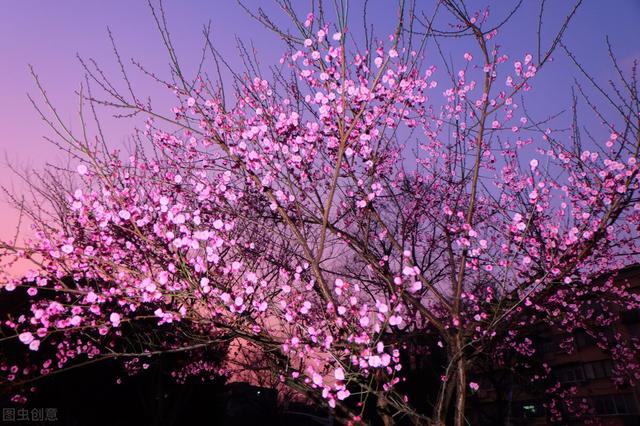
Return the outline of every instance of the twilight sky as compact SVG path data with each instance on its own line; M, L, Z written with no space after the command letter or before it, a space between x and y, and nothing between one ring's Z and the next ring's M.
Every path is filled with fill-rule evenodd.
M83 78L83 73L75 54L95 58L111 76L118 77L106 29L110 26L125 60L134 56L150 69L166 74L167 58L147 5L144 0L76 0L44 1L22 0L18 2L5 2L0 12L0 53L3 60L0 72L0 185L20 187L5 165L7 161L23 169L39 169L47 162L61 162L65 157L42 138L53 134L39 118L27 99L26 93L36 94L35 86L28 72L27 63L34 66L61 116L77 129L77 99L74 94ZM192 66L196 62L201 44L201 26L211 19L216 47L227 56L232 65L240 67L235 52L235 37L254 42L263 64L267 65L279 59L283 47L274 36L246 15L234 0L165 0L170 28L182 62ZM605 81L614 76L606 54L605 35L609 37L623 66L629 68L634 57L640 59L637 28L640 17L640 0L585 0L566 36L565 42L588 69L598 80ZM528 102L532 112L542 114L560 110L568 106L570 86L577 71L560 53L536 79L534 90ZM501 32L503 51L513 57L522 57L525 53L535 51L536 39L537 2L526 0L525 5ZM390 33L396 13L396 2L391 0L370 0L368 21L375 25L380 36ZM124 144L133 126L141 122L116 122L105 118L106 133L115 147ZM12 236L18 216L4 202L0 200L0 239ZM556 30L571 1L549 1L544 25ZM277 18L283 18L272 0L246 0L244 4L254 9L260 6ZM164 94L164 89L140 79L134 79L139 92L156 97ZM350 20L356 28L361 28L362 0L350 1ZM516 2L491 0L493 23L505 14L504 7ZM456 63L461 63L465 47L444 45ZM435 0L423 1L430 10ZM307 4L301 0L294 0L294 4ZM486 4L473 0L467 4Z

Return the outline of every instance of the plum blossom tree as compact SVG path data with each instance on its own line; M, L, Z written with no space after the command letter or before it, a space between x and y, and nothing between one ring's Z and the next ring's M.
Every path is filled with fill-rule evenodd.
M165 115L136 93L116 49L127 89L121 93L95 63L83 61L88 78L80 96L83 133L73 132L59 117L43 90L45 108L35 104L73 160L73 167L51 170L32 186L49 203L23 209L33 220L34 237L21 246L4 243L4 258L28 258L38 265L24 277L5 279L4 291L27 287L32 302L26 311L3 318L4 341L20 341L28 356L0 364L3 384L24 385L35 379L106 358L124 359L132 371L164 352L183 352L185 361L175 378L223 376L261 381L327 405L346 423L465 424L466 400L481 386L470 378L480 358L532 357L536 348L519 331L539 322L588 332L613 354L621 384L639 380L638 340L602 334L598 328L613 323L621 311L640 307L638 298L615 280L616 271L637 260L640 207L638 196L639 103L635 73L608 91L588 80L614 113L607 116L585 86L577 87L609 136L583 142L577 117L564 132L530 116L523 101L541 69L563 48L562 36L580 2L572 9L546 49L540 42L537 53L503 53L498 42L501 24L492 25L487 9L470 13L460 0L441 0L427 13L400 3L395 33L377 40L367 31L359 40L348 19L346 2L337 4L335 25L328 22L321 2L312 4L313 12L300 18L289 1L277 1L291 20L291 31L279 28L261 10L251 15L281 36L286 50L267 77L241 44L240 52L248 67L244 73L233 72L232 94L199 67L194 77L185 75L171 41L162 6L151 9L173 66L166 81L134 61L132 65L176 94L176 105ZM135 133L136 145L127 156L108 146L95 113L100 107L115 109L118 115L140 117L144 127ZM416 395L405 392L411 369L402 360L425 351L438 352L444 359L437 387ZM432 64L444 38L476 45L451 63ZM204 54L216 69L228 67L205 32ZM96 137L89 137L86 116L96 117ZM561 419L561 408L550 404L554 417ZM554 388L548 394L562 398L564 389Z

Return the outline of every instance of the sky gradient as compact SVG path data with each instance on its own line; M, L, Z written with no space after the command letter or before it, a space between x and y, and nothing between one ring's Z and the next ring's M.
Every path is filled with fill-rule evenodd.
M0 185L13 186L18 193L21 188L4 163L8 162L22 169L39 169L47 162L60 163L65 157L42 138L53 134L40 119L25 94L37 94L33 80L29 74L27 64L33 65L62 117L77 128L77 98L74 94L83 78L83 71L75 54L95 58L110 75L118 76L107 32L107 26L112 30L124 59L135 57L152 70L167 73L167 56L145 0L117 0L105 1L67 0L52 2L25 0L4 3L0 16L0 51L3 59L0 74L0 151L3 163L0 167ZM186 64L195 64L201 49L201 26L211 19L216 47L228 57L232 66L240 67L235 50L235 37L254 42L264 65L277 61L283 49L277 38L248 16L234 0L207 0L176 1L166 0L166 6L170 28L181 59ZM640 0L585 0L566 35L565 42L593 75L603 83L614 76L607 58L605 35L609 36L623 67L629 68L633 58L640 58L637 27L640 16ZM546 68L536 80L529 105L534 112L544 113L565 108L568 104L571 84L578 71L561 55L557 55L557 60ZM534 50L537 13L537 2L525 0L525 5L503 29L500 36L504 53L516 56ZM389 34L396 15L396 1L370 1L369 21L378 29L378 35ZM107 135L114 147L122 145L136 123L105 120ZM6 203L0 202L0 239L13 235L18 216ZM571 2L550 1L544 23L550 29L556 28ZM271 0L246 0L250 8L262 7L284 23L282 15ZM134 80L140 93L153 96L164 89L143 80ZM360 28L362 1L351 1L350 21ZM504 14L505 1L489 1L496 19ZM464 47L451 47L450 52L455 60L461 62Z

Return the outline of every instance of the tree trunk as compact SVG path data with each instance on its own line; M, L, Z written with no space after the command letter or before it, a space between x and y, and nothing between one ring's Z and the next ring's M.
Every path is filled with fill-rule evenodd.
M394 426L394 419L389 413L387 408L387 404L383 396L379 393L377 403L377 411L379 415L383 422L384 426Z
M455 407L454 426L463 426L465 423L465 410L467 385L466 366L466 361L463 352L463 348L461 340L458 335L456 342L456 350L458 353L458 359L456 365L456 398Z
M456 372L454 370L451 375L446 381L442 383L442 387L435 405L432 417L432 425L437 426L444 426L446 423L446 418L451 401L452 396L455 389L454 385L455 381L454 380Z

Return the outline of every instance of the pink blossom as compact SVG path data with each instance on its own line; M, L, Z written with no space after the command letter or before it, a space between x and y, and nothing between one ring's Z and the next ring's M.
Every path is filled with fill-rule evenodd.
M25 344L30 344L33 340L34 342L34 338L32 334L33 333L28 332L24 332L18 335L20 341Z
M313 373L312 379L314 384L318 386L321 386L323 382L323 379L321 375L317 373Z
M120 324L121 318L119 314L117 313L111 313L109 319L112 324L114 327L118 327Z
M389 317L389 324L392 326L397 326L401 324L402 320L402 319L400 316L396 315L391 315L393 316Z
M368 365L371 367L376 368L380 366L381 365L381 361L380 356L376 355L374 355L368 357Z
M339 390L336 395L339 400L343 400L349 397L350 396L350 392L346 389L342 389L344 390Z

